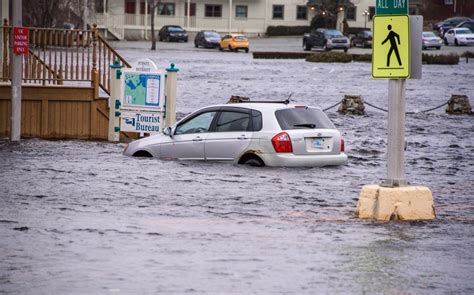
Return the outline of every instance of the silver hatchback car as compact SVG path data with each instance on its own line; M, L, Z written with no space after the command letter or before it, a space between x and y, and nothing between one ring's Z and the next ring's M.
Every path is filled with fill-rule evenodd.
M125 147L124 154L131 156L154 157L165 159L194 160L231 161L238 164L247 164L257 166L285 166L289 167L306 166L312 167L317 166L343 165L347 163L347 156L344 152L344 141L340 133L320 108L284 103L245 102L246 103L216 105L203 108L190 114L172 126L165 129L163 133L131 142Z

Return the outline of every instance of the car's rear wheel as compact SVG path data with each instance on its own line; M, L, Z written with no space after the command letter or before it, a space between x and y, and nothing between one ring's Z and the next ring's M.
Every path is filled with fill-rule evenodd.
M448 42L447 38L444 38L444 41L445 45L449 45Z
M231 51L232 53L233 50L230 44L228 47L229 51Z
M348 52L348 48L345 48L344 51L346 54Z
M441 48L440 46L435 48L438 50L442 49Z
M252 166L257 167L261 167L265 166L265 164L261 158L253 154L246 154L240 159L238 163L240 164Z
M198 49L198 44L197 43L194 44L196 49L197 47Z
M248 53L249 51L248 47L247 49L246 47L245 52Z

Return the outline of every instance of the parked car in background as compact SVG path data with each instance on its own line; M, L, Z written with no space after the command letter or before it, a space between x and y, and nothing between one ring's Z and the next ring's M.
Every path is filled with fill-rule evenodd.
M187 33L182 27L174 25L166 25L161 28L159 32L159 41L165 41L169 42L174 41L178 42L181 41L188 42L188 37Z
M222 37L222 38L219 45L219 50L230 49L228 50L236 52L240 49L245 50L246 53L250 52L249 51L249 41L247 37L241 34L229 34Z
M371 31L365 30L360 32L358 34L351 39L351 46L356 47L356 46L360 46L364 48L368 47L372 47L372 40L373 36Z
M319 166L344 165L347 161L347 156L344 151L344 141L340 133L322 110L314 107L290 104L286 101L278 103L248 102L210 106L198 110L190 114L172 126L165 129L164 133L133 141L126 146L124 154L130 156L155 157L165 159L231 161L237 164L247 164L257 166Z
M425 50L431 48L435 48L439 50L441 47L443 42L444 41L433 33L435 32L423 32L422 35L422 49Z
M207 48L216 48L219 46L221 39L220 35L215 31L201 31L196 34L196 36L194 40L195 47L197 48L200 46Z
M470 20L472 21L465 21L457 25L456 28L467 28L471 30L471 32L474 32L474 20Z
M326 51L333 49L341 49L347 52L350 46L349 39L343 35L340 31L332 29L319 29L303 35L303 49L308 51L315 47L320 48Z
M474 45L474 34L467 28L453 28L455 29L448 30L445 35L444 38L444 44L449 45L453 44L457 46L462 45Z
M454 17L444 20L442 23L439 27L439 33L441 37L444 37L444 34L450 29L455 27L459 24L465 21L471 21L471 19L467 17Z

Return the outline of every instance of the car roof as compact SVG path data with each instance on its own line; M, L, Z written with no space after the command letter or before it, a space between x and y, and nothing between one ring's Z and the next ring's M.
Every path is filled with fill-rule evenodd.
M290 103L289 104L283 103L277 103L255 102L243 102L241 103L232 103L213 105L204 108L202 109L209 108L218 107L241 108L252 109L262 111L269 111L283 109L289 109L294 108L297 106L306 106L312 108L320 109L320 108L312 106L308 106L304 104Z

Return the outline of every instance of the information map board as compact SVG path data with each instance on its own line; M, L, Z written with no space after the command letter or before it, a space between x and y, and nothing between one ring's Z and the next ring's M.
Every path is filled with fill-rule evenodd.
M156 111L163 111L164 99L164 73L146 73L131 71L123 71L123 108L150 108Z

